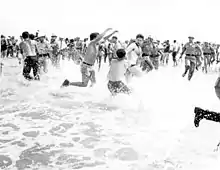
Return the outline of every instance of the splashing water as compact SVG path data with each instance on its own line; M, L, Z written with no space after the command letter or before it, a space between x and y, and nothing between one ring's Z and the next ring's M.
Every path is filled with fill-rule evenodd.
M198 169L202 170L219 169L219 152L212 152L220 138L219 123L202 121L199 128L194 128L193 121L194 115L193 110L195 106L220 112L220 105L214 91L214 85L217 75L205 75L197 71L191 82L181 76L183 68L164 67L150 73L139 79L134 79L130 85L135 92L130 96L122 95L111 97L107 88L107 78L108 67L106 63L97 75L97 85L91 88L68 87L60 89L61 82L67 78L72 81L81 81L79 66L67 61L63 60L59 69L55 69L50 65L48 74L42 75L41 82L28 82L24 80L21 74L22 69L14 59L6 59L4 63L4 75L1 79L0 90L0 136L0 166L10 169L93 169L155 170L168 170L182 169L193 170Z

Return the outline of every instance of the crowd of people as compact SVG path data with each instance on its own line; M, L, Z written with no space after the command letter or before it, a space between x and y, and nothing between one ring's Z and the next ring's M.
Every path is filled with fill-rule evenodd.
M3 35L1 35L1 58L16 57L21 65L23 62L23 75L26 80L40 80L40 76L48 72L48 60L51 60L52 65L55 67L59 67L60 61L63 59L71 61L78 65L80 64L80 69L82 76L82 80L78 82L72 82L66 79L62 84L61 87L72 86L87 87L90 81L92 87L96 82L96 77L94 65L98 63L98 72L104 63L108 63L109 66L108 79L109 80L107 85L110 92L113 96L122 93L130 94L132 91L128 86L133 77L140 77L145 74L149 73L153 70L157 70L162 66L167 66L171 58L175 68L180 62L184 56L185 69L183 72L182 77L187 76L188 80L191 80L195 72L195 70L204 72L205 74L210 71L214 64L217 65L220 61L219 57L220 45L207 42L203 42L195 41L193 36L189 36L189 42L182 44L176 40L172 41L167 40L163 42L156 40L149 36L145 38L142 34L138 34L135 39L123 42L122 43L115 34L119 32L114 30L111 34L112 29L108 28L102 33L91 33L89 37L82 40L78 37L72 39L59 37L54 34L52 35L50 40L44 35L39 34L39 32L32 34L26 31L22 33L19 41L12 36L7 38ZM195 109L196 114L194 123L197 128L200 122L203 118L220 122L219 115L213 112L205 111L197 107ZM30 75L32 68L33 70L33 76Z
M194 37L190 36L189 41L185 45L178 43L175 39L172 43L168 40L161 42L150 37L144 38L143 36L129 41L121 42L117 36L112 35L107 39L100 39L96 45L97 49L97 53L95 56L100 71L102 63L111 63L112 59L117 56L116 53L117 49L124 49L127 57L129 53L136 54L133 52L128 52L131 48L135 49L139 65L143 72L149 72L154 69L158 69L162 65L167 65L171 57L172 57L173 66L178 66L178 59L182 59L183 54L185 54L185 70L182 76L184 77L188 72L188 79L191 79L195 71L200 69L206 73L208 73L208 69L211 68L212 64L219 61L219 45L206 42L202 43L198 41L194 42ZM85 59L87 48L89 44L88 37L81 40L79 36L73 39L59 37L53 34L50 40L44 35L39 35L39 30L37 33L33 34L25 32L20 37L20 41L13 36L8 36L7 38L3 35L1 35L1 58L14 57L18 57L20 64L23 59L25 65L24 78L30 79L29 72L30 61L27 56L35 55L36 60L36 64L33 64L33 68L39 73L39 68L43 68L43 72L47 72L47 59L49 58L54 66L59 66L60 58L64 59L73 60L77 64L81 63ZM29 54L30 50L25 55L23 53L28 41L30 47L33 43L36 48L35 50L33 46L33 54ZM33 78L35 79L39 79L39 75ZM179 53L180 57L176 58ZM135 45L137 45L137 50L135 46ZM140 40L140 42L136 41Z

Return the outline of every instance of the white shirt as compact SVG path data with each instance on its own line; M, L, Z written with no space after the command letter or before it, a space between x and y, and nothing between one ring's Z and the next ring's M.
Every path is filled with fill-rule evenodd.
M142 51L140 47L135 44L137 43L133 43L129 45L126 49L127 57L128 57L128 61L129 65L131 65L136 64L139 57L140 56L141 56Z
M177 52L179 47L177 43L173 43L172 48L174 52Z

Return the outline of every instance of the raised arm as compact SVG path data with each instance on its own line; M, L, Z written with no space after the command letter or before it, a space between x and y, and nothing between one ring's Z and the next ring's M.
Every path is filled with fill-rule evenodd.
M94 43L98 43L106 34L108 31L112 30L112 28L109 28L107 29L102 33L97 36L96 39L93 40Z
M119 31L114 31L113 33L109 34L109 35L104 37L104 40L108 40L111 36L118 32Z

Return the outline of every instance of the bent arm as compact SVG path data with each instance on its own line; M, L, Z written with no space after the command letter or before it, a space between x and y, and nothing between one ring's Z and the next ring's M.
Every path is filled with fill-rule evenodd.
M93 40L94 43L98 43L106 34L108 31L112 30L112 28L107 28L109 29L106 29L103 33L99 34L95 40Z
M109 34L109 35L104 37L104 40L108 40L111 36L118 32L119 31L114 31L113 33Z

